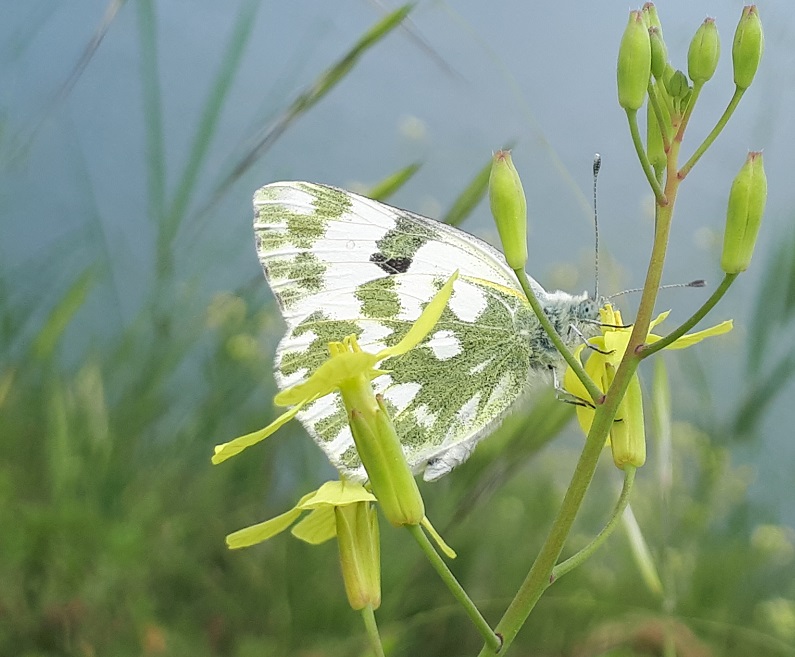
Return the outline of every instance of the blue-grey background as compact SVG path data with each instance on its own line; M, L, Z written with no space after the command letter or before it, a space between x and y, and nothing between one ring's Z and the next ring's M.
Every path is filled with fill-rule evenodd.
M641 285L651 234L650 196L632 151L624 115L615 102L615 54L628 10L625 3L420 2L407 24L370 52L332 93L300 120L207 211L204 192L192 197L192 214L178 233L177 294L189 299L184 325L201 322L206 305L216 292L257 284L263 307L270 299L252 248L250 197L257 186L278 179L304 179L348 187L365 186L414 161L423 163L420 173L393 198L395 204L438 217L495 149L515 140L514 158L523 178L531 216L529 272L544 285L577 291L592 287L591 158L598 150L605 160L599 185L604 292ZM0 260L9 299L35 299L39 312L30 319L31 332L79 270L102 253L106 274L68 329L65 362L79 362L89 350L100 353L112 337L135 322L155 271L154 228L147 216L146 128L142 109L140 15L133 1L122 4L101 44L65 98L58 96L109 7L108 2L3 2L0 26L0 141L4 155L0 180ZM185 161L212 81L238 15L250 10L254 35L246 48L200 179L207 194L269 122L386 11L380 3L349 0L330 2L216 2L184 0L156 4L157 55L165 141L165 185L172 192ZM771 194L754 264L712 316L716 321L733 316L737 325L732 335L698 346L698 357L714 387L716 409L730 408L743 381L740 364L753 299L761 295L757 266L793 221L792 156L795 132L790 110L795 102L794 10L781 0L760 3L767 39L761 71L726 130L681 189L665 281L720 280L717 264L728 188L748 149L763 149ZM703 92L683 152L688 154L720 114L732 91L729 47L742 2L712 1L658 3L673 63L684 68L688 39L706 15L714 16L723 39L723 58L714 79ZM781 519L795 525L791 494L795 447L790 427L791 387L781 393L764 422L763 441L733 452L757 471L752 493L772 506ZM700 411L672 358L677 418L697 419ZM682 320L704 298L699 291L663 292L659 310L671 307ZM192 387L207 385L187 367L175 400L174 423L191 414ZM495 236L484 204L464 227L492 241ZM196 435L207 447L229 436Z

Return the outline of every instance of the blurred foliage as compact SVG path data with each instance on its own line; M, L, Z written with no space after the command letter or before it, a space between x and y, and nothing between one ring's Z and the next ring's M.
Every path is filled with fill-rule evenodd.
M157 82L156 9L151 0L139 0L137 6L148 139L149 206L158 265L147 302L125 331L100 350L80 312L107 275L107 253L96 252L96 262L70 276L65 266L49 294L19 294L11 289L9 272L0 268L0 430L4 450L0 481L0 655L8 657L205 655L230 657L367 655L360 619L346 606L333 543L313 548L286 536L243 552L229 553L223 540L226 533L282 511L331 472L298 426L290 427L251 454L213 469L208 462L213 443L266 424L272 392L271 355L280 330L274 306L262 306L261 285L219 294L198 315L189 293L179 293L174 241L195 198L197 181L258 3L245 3L201 118L184 170L171 198L165 184L163 122ZM545 595L513 650L515 655L795 655L795 535L749 503L745 493L753 473L732 464L731 438L749 433L762 392L793 377L792 356L768 330L792 328L794 278L795 240L782 240L767 269L766 285L783 304L774 309L765 295L765 325L754 328L747 370L757 385L738 400L735 421L711 432L675 422L670 432L670 469L665 476L647 467L640 475L632 505L664 580L664 598L644 588L628 543L617 536L586 566L562 579ZM431 519L460 554L452 568L490 620L498 618L528 568L559 501L578 447L576 439L544 449L571 419L572 410L547 393L507 420L466 465L441 482L423 487ZM384 604L377 614L389 655L458 655L476 652L480 640L405 532L382 526ZM217 195L295 120L347 74L362 54L400 23L408 10L404 7L382 20L296 100L217 186ZM617 495L618 473L606 462L597 477L568 550L581 548L600 527ZM485 189L481 170L448 214L457 223L475 206ZM414 164L397 173L383 193L393 191L416 173ZM78 357L66 347L70 333L86 339Z

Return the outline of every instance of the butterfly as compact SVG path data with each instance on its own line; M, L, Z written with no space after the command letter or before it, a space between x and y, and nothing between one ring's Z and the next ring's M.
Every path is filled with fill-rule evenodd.
M485 242L455 227L333 187L305 182L276 182L260 188L254 195L254 230L257 255L288 327L274 357L276 383L282 389L303 381L328 358L328 343L355 334L362 349L374 353L401 340L425 306L455 270L460 271L452 295L438 323L421 344L404 355L384 359L378 368L388 372L372 380L374 390L383 396L411 470L428 481L439 479L468 458L478 442L491 432L534 382L565 364L538 321L502 254ZM355 448L342 401L337 392L315 401L296 415L342 476L362 483L367 477ZM529 281L551 323L571 348L598 331L599 302L584 293L580 295L546 291L533 278Z

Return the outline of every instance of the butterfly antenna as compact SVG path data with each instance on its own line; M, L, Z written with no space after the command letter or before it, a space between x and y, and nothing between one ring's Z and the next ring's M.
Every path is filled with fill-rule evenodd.
M663 285L658 288L659 290L675 288L700 288L705 287L706 283L704 279L699 279L687 283L669 284ZM611 299L625 294L641 292L644 288L635 288L622 291L609 296L608 298Z
M599 295L599 236L598 223L597 200L597 180L601 165L601 155L596 152L593 162L593 204L594 218L595 240L595 290L594 299L598 301Z

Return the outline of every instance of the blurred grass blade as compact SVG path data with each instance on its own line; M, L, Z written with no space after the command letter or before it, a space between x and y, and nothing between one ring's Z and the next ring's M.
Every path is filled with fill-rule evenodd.
M91 287L95 280L93 268L88 268L80 276L69 288L55 307L51 312L33 341L32 350L35 357L40 360L46 360L51 357L59 339L75 314L83 304Z
M167 227L169 241L174 237L187 208L201 168L205 161L210 144L215 134L221 111L228 96L229 90L240 65L241 60L255 24L256 15L260 5L260 0L248 0L239 13L237 18L217 75L204 106L185 169L177 187L174 199L168 214Z
M298 96L284 113L262 134L234 168L216 187L207 206L212 207L228 188L254 164L278 139L294 121L313 107L350 72L364 53L379 42L401 24L414 5L403 5L380 21L361 36L355 45L335 63L323 72L309 88Z
M101 20L91 39L85 47L80 57L73 68L68 77L59 89L46 113L52 112L62 101L66 99L85 70L104 39L118 13L122 8L127 0L112 0L108 4Z
M795 375L795 353L791 352L786 356L777 360L775 365L750 387L735 416L732 428L732 435L738 439L746 439L753 437L755 429L778 394L785 390L787 382Z
M146 150L147 178L150 219L159 225L164 217L165 209L165 146L162 113L162 102L159 83L156 18L153 0L139 0L136 4L138 11L138 26L141 54L141 79L144 114L144 121L146 128Z
M27 151L30 145L35 139L41 128L45 126L49 118L67 98L89 64L104 39L117 15L127 0L112 0L108 4L100 22L93 35L67 77L47 104L38 122L28 136L23 150Z
M457 79L462 79L462 77L431 45L421 34L412 20L408 18L403 23L401 27L408 37L412 41L446 74ZM390 9L387 5L379 0L371 0L371 3L387 13Z
M658 447L658 479L663 500L667 502L672 486L672 442L670 385L664 359L656 358L654 364L652 392L651 398L652 404L652 411L653 433Z
M622 523L628 537L632 554L644 582L650 591L657 596L663 597L663 587L647 543L629 504L622 515Z
M773 252L766 262L759 288L755 310L750 319L749 342L750 347L747 352L747 371L755 378L762 372L763 364L770 345L776 343L779 332L795 315L795 234L779 241Z
M421 167L421 163L413 163L388 176L379 182L375 184L367 191L366 196L375 200L383 201L391 196L403 186Z
M490 157L488 161L478 172L463 191L458 196L451 207L442 219L442 222L457 227L473 212L475 208L485 196L487 191L492 164L492 160ZM513 143L506 145L507 150L512 149Z

